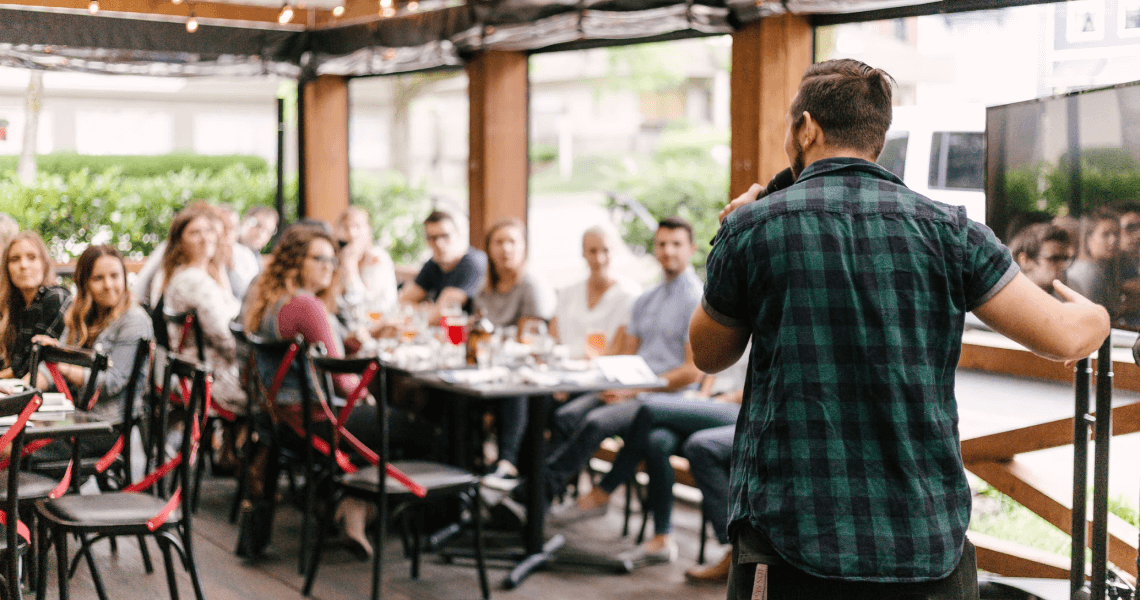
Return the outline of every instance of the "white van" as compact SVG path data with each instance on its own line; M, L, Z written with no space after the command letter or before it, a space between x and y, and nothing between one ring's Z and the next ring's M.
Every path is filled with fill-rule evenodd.
M954 105L950 106L914 106L894 107L892 125L887 135L885 146L877 162L882 166L901 178L911 190L937 201L965 206L970 219L984 223L986 215L984 185L985 163L985 108L981 105Z

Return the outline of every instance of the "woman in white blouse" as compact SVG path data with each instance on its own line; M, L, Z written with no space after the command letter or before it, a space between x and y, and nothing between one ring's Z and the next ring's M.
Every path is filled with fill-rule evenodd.
M632 304L641 292L637 285L625 279L614 276L610 273L611 257L619 242L613 230L604 226L594 226L585 231L583 237L583 256L591 272L587 279L559 291L555 316L550 325L550 331L564 344L568 346L572 356L581 357L611 354L620 347Z

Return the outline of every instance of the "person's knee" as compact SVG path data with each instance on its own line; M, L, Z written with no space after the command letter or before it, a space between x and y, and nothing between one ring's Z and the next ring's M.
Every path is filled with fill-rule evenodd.
M648 439L648 446L647 453L652 457L668 457L674 453L677 445L677 438L673 432L663 429L657 429L650 432Z

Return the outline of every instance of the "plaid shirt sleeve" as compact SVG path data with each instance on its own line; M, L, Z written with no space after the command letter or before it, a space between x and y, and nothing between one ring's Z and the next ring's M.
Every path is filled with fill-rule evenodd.
M740 238L737 233L735 214L731 214L726 219L716 236L711 250L707 257L707 281L701 305L707 314L715 321L727 327L740 328L747 326L749 315L746 291L747 283L742 264L742 256L739 248Z
M967 311L972 311L991 299L1009 283L1019 273L1019 266L1013 261L1010 251L999 241L990 228L982 224L968 220L963 234L964 242L963 280Z

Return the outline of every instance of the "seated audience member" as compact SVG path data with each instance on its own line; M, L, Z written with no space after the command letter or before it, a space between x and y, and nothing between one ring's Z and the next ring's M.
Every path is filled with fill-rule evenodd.
M23 231L14 236L3 252L3 269L0 273L0 362L0 378L22 378L28 381L28 376L32 339L39 334L57 339L65 327L64 312L70 299L70 292L56 285L56 275L46 246L37 232Z
M393 261L387 251L373 243L373 236L368 213L359 207L350 207L338 217L335 229L336 238L343 244L339 253L342 296L347 312L355 326L365 322L365 318L370 311L388 313L397 306L397 286Z
M1105 209L1100 209L1081 218L1078 257L1067 271L1067 285L1093 302L1103 306L1111 312L1111 320L1115 317L1112 313L1117 309L1121 287L1117 269L1117 261L1119 253L1120 224L1118 214Z
M611 258L618 245L618 239L610 227L596 226L586 230L583 236L583 257L587 262L590 272L587 279L559 291L555 314L550 326L551 333L567 346L572 357L596 356L615 353L622 345L616 334L629 321L631 305L640 292L639 286L625 279L613 276L610 272Z
M0 249L6 248L11 239L19 232L19 226L12 217L4 213L0 213Z
M701 283L689 263L695 249L691 225L677 216L661 220L654 239L654 253L663 271L663 281L640 296L633 304L629 325L621 335L624 341L620 354L636 354L642 357L653 371L668 382L662 390L670 392L682 390L696 383L703 375L694 365L688 339L688 319L698 305L702 291ZM561 493L569 480L585 466L603 440L611 436L627 436L641 403L638 390L613 390L572 399L556 411L552 431L552 451L546 460L544 494L551 496Z
M1066 230L1048 223L1040 223L1027 226L1016 235L1009 245L1010 252L1024 274L1035 284L1049 293L1053 293L1053 284L1054 280L1065 281L1065 271L1074 258L1073 241Z
M1141 316L1139 312L1139 298L1141 298L1141 288L1139 278L1139 265L1141 265L1141 218L1135 204L1132 207L1123 211L1120 220L1121 231L1118 264L1118 272L1122 285L1122 295L1120 307L1117 313L1120 320L1120 326L1136 330Z
M436 210L429 214L424 223L425 234L433 256L426 262L413 282L407 283L400 292L400 303L433 302L438 308L453 305L465 305L476 293L483 282L487 269L487 256L478 249L470 248L459 232L454 217L447 212Z
M214 381L212 390L213 402L228 412L246 414L246 396L240 383L236 341L228 325L239 313L240 303L231 292L219 254L220 243L216 212L209 208L187 208L174 216L163 257L161 278L165 285L160 295L167 313L182 313L194 309L204 336L204 355L212 370ZM181 324L169 323L166 329L173 349L181 338ZM193 336L188 336L181 353L192 356L197 352Z
M277 232L279 217L277 213L273 208L262 205L254 205L247 210L240 224L238 241L259 256L265 247Z
M264 272L250 292L243 324L246 329L268 339L291 339L300 333L308 344L323 344L330 357L344 356L344 342L333 325L335 305L339 286L334 276L337 268L334 238L322 226L304 223L291 225L278 240ZM242 509L251 514L253 530L244 532L243 537L253 537L242 545L245 553L258 554L268 540L269 524L277 479L276 458L270 454L271 445L265 443L252 452L249 486L254 504ZM368 505L351 497L341 502L336 512L336 519L353 550L361 557L368 557L372 549L365 533ZM347 429L362 442L374 450L380 449L381 433L376 405L361 400L355 407L346 424ZM299 370L295 368L287 372L276 398L278 420L301 425L300 404L303 384ZM401 424L391 426L391 446L396 449L431 445L431 434L405 418ZM258 355L257 373L263 382L272 382L279 366L275 358ZM358 376L342 374L332 378L337 394L348 396L360 382ZM280 445L297 449L303 448L304 440L290 434L286 427ZM261 440L270 440L268 417L264 412L258 415L258 429L267 433ZM319 427L330 428L320 412L316 417ZM391 408L389 420L394 420L403 414ZM317 389L310 388L311 398L317 399Z
M252 281L261 270L261 261L257 253L238 241L239 233L239 215L233 207L228 205L219 205L216 209L223 225L223 233L221 238L220 249L229 254L229 260L225 264L227 268L227 274L234 296L240 300L244 297Z
M690 437L703 430L736 424L747 370L748 358L746 353L733 367L716 377L711 396L703 398L679 393L648 393L642 396L643 402L610 470L596 487L576 500L576 506L559 517L564 522L605 514L612 494L620 485L630 483L643 462L649 478L645 506L653 515L655 536L641 546L620 555L637 566L673 561L677 555L677 543L671 538L674 473L669 457L680 453ZM728 485L723 489L704 494L705 507L728 504ZM722 507L720 512L712 512L714 531L723 531L721 537L727 539L726 510ZM704 466L691 464L691 472L695 473Z
M92 412L102 419L112 423L123 421L128 382L139 342L153 337L151 318L135 301L126 287L126 268L122 255L113 246L89 246L77 260L74 277L76 297L64 317L65 328L59 339L46 335L36 335L32 341L47 345L63 344L89 349L98 347L109 359L107 367L99 376L98 385L100 395ZM118 437L117 433L86 435L79 440L82 457L100 456L109 450ZM77 399L89 377L89 369L60 363L58 369ZM72 447L69 441L56 440L33 454L36 460L65 460L71 457ZM42 366L38 385L43 390L53 384L50 373ZM141 398L145 387L137 386L134 407L137 413L142 413Z
M156 246L136 275L132 290L138 303L149 311L157 306L165 286L163 264L168 241L164 240ZM185 208L209 212L211 216L218 240L224 240L226 236L225 231L226 226L223 218L217 207L203 200L195 200L188 203ZM232 294L235 288L233 283L236 278L231 272L229 257L230 248L219 245L224 250L213 259L218 263L226 283Z
M516 325L521 331L526 322L538 320L545 323L552 316L554 309L554 294L543 280L526 269L526 236L524 224L517 219L509 218L493 224L487 233L486 244L490 261L486 285L475 294L475 306L497 329ZM498 435L499 458L494 477L507 478L517 477L518 456L527 421L527 398L503 399L498 405L499 416Z

